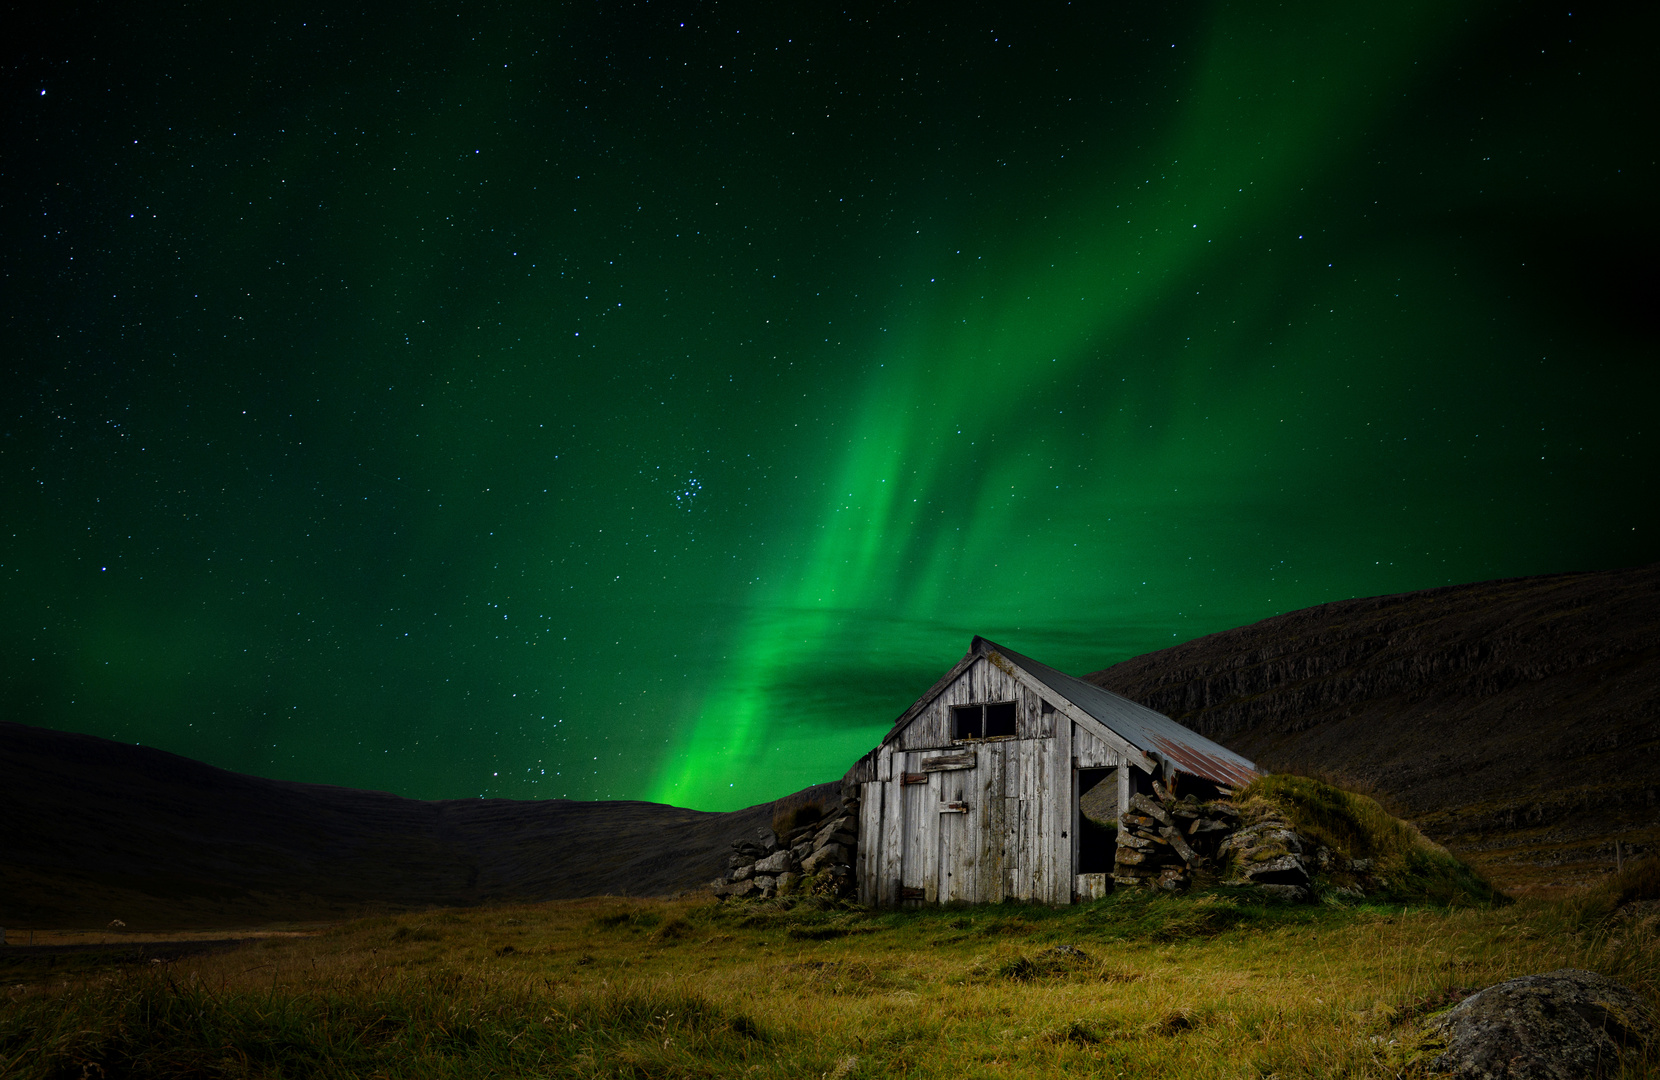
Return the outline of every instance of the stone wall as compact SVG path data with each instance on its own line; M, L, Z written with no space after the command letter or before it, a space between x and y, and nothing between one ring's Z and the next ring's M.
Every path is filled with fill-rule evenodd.
M779 837L771 828L758 828L753 836L733 841L728 873L712 882L711 891L718 899L767 898L776 896L807 895L844 899L857 895L857 885L853 868L858 841L858 801L845 796L837 810L819 821L798 827Z
M1243 812L1227 800L1201 801L1190 795L1179 799L1162 783L1154 782L1155 797L1132 795L1130 810L1120 816L1117 851L1112 879L1117 887L1153 887L1182 892L1195 882L1255 885L1288 901L1309 899L1315 875L1336 871L1353 884L1344 888L1357 897L1382 883L1372 878L1371 860L1350 858L1299 835L1277 810L1254 799Z
M1154 782L1154 795L1136 794L1118 824L1117 847L1111 880L1117 888L1144 887L1180 892L1193 885L1228 884L1253 885L1286 900L1309 900L1316 876L1338 871L1356 898L1384 882L1371 877L1372 865L1367 859L1352 859L1300 836L1278 810L1256 799L1242 809L1225 799L1202 801L1192 795L1178 798L1161 782ZM854 866L858 843L859 806L856 795L843 798L828 816L780 835L765 827L733 842L728 872L709 884L717 899L760 899L784 896L816 896L849 900L858 894Z

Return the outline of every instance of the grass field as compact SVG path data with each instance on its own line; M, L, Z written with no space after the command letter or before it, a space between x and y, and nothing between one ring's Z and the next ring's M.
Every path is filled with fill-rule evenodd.
M1118 896L1065 910L1018 906L876 912L797 900L754 906L612 898L366 919L302 937L277 937L168 963L117 963L110 954L80 954L71 970L0 957L0 1076L13 1077L805 1077L1379 1077L1406 1074L1416 1019L1477 988L1521 974L1575 965L1618 977L1654 998L1660 984L1655 913L1620 903L1655 892L1652 864L1567 901L1466 908L1265 904L1222 890L1196 897Z

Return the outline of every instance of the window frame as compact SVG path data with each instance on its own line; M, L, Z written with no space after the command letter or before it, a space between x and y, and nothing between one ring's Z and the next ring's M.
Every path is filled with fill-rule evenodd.
M985 701L950 705L950 737L953 742L987 741L1018 738L1019 713L1017 700L1002 701ZM1006 734L986 735L987 711L990 706L1009 706L1013 713L1013 725ZM978 711L974 726L975 735L962 734L962 717L971 710Z

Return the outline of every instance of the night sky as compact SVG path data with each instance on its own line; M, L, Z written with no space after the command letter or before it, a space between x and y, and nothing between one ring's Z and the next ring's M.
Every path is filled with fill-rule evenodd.
M1654 7L1439 3L1232 5L1012 4L997 8L741 3L390 5L364 13L245 4L67 9L5 33L0 140L0 611L0 717L160 747L242 772L428 797L637 798L726 810L836 777L981 634L1074 673L1321 601L1499 577L1638 564L1660 558L1655 301Z

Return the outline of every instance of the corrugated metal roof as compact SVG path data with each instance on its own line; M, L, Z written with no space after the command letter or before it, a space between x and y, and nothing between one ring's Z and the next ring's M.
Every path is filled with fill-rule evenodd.
M968 653L925 694L904 711L882 741L849 769L844 782L859 783L874 779L876 758L881 746L893 740L974 658L995 652L1123 738L1142 753L1170 759L1179 771L1238 788L1259 774L1254 763L1157 712L1114 693L1058 671L977 635Z
M970 655L998 653L1097 720L1144 753L1161 755L1170 759L1180 771L1232 786L1241 786L1259 774L1253 762L1161 714L1110 691L1065 674L977 635L971 644Z

